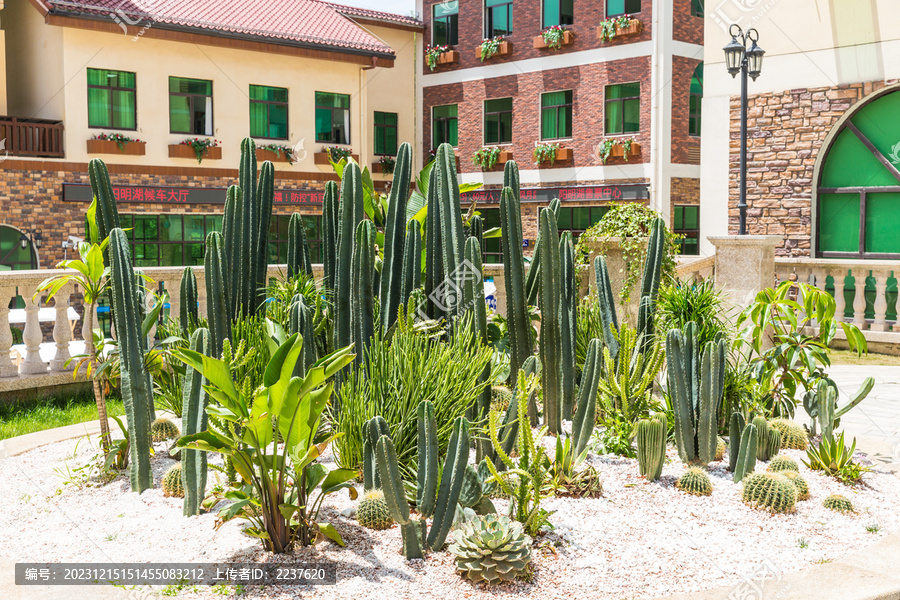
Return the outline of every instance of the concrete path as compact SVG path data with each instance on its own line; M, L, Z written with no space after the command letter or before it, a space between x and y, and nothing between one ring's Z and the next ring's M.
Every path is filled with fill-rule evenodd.
M839 406L846 404L850 395L857 391L866 377L874 377L875 386L866 399L841 418L841 429L846 430L848 435L854 435L878 438L900 449L900 366L872 366L838 365L833 367L828 371L837 384L841 394ZM900 462L900 454L894 457Z

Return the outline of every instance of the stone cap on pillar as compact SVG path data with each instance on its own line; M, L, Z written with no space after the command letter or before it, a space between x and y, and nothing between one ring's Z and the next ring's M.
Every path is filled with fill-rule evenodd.
M774 248L783 242L784 236L780 235L730 235L726 236L707 236L707 240L718 249L720 247L770 247Z
M731 235L729 236L708 236L707 238L716 248L716 260L715 273L716 287L724 292L726 303L739 310L752 303L760 291L775 284L775 248L783 242L783 235Z

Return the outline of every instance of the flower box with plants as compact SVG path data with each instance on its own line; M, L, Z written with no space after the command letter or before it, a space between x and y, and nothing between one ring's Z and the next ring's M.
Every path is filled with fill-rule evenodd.
M119 133L109 134L101 133L93 136L87 140L87 150L88 154L110 154L133 155L144 155L146 142Z
M624 15L617 17L613 17L603 20L597 28L597 37L602 42L607 42L612 40L617 37L641 34L643 29L643 25L641 21L628 15Z
M556 161L566 161L572 159L572 150L569 148L561 147L559 143L540 143L535 146L533 153L533 159L536 164L548 164L552 166Z
M572 31L562 26L554 25L542 31L541 34L533 38L533 49L544 49L557 50L562 47L574 44L575 36Z
M494 56L503 56L512 54L513 49L512 42L503 39L501 35L493 38L484 40L480 45L476 47L475 52L476 58L480 59L482 62Z
M379 173L387 175L391 175L393 173L396 162L395 158L391 156L381 156L378 161L374 162L372 165L372 173Z
M220 141L210 138L188 138L177 144L169 145L168 150L168 154L170 158L180 158L195 159L200 163L203 159L218 160L222 158L222 150L220 146Z
M324 147L321 152L314 153L314 163L317 165L330 165L332 161L336 163L351 157L358 162L359 158L358 155L352 154L351 149L338 146L332 146L328 147Z
M625 138L606 138L597 145L597 155L604 164L611 158L623 158L626 162L631 158L639 155L641 151L641 145L631 137Z
M459 52L450 48L450 46L427 46L425 56L426 63L432 72L440 65L459 63Z
M485 171L489 171L493 169L497 166L503 166L507 162L512 159L512 152L498 147L484 147L475 152L472 158L473 165L479 166Z
M296 158L293 150L290 146L275 144L270 144L256 147L256 152L257 160L262 161L268 160L274 162L282 161L293 164Z

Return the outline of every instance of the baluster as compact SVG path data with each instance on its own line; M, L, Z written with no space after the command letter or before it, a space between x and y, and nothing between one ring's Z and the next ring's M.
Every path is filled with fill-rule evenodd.
M0 289L0 377L13 377L18 375L18 368L10 359L11 346L13 341L9 321L9 303L11 298L15 296L15 286L5 286Z
M68 311L72 289L72 285L65 285L54 295L55 319L53 333L53 337L56 344L56 354L50 362L50 371L65 371L74 369L74 364L65 365L71 357L69 350L69 343L72 339L72 330L68 318Z
M873 270L873 276L875 280L875 287L876 293L874 303L874 321L871 327L872 331L888 331L889 327L886 320L888 305L886 295L887 281L889 277L889 271L877 271Z
M844 291L846 273L846 269L838 268L831 271L834 282L835 292L835 318L839 321L844 321L845 319L844 315L846 306L845 302Z
M40 347L43 337L39 321L39 311L41 299L40 295L34 297L26 292L22 296L25 302L26 322L23 335L23 340L26 347L26 356L21 366L21 372L29 374L43 373L47 371L47 366L40 357Z
M868 274L868 269L855 268L851 270L855 281L855 292L853 304L853 311L854 313L853 322L860 330L864 329L866 325L865 316L866 303L865 296L866 279Z

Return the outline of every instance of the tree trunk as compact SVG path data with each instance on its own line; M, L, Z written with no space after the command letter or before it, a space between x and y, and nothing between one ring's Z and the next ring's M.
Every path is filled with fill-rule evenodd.
M96 376L92 377L94 395L97 406L101 432L101 446L105 455L109 454L111 441L109 424L105 397L103 391L100 381ZM96 354L96 350L92 345L91 350L91 368L95 370L97 365Z

